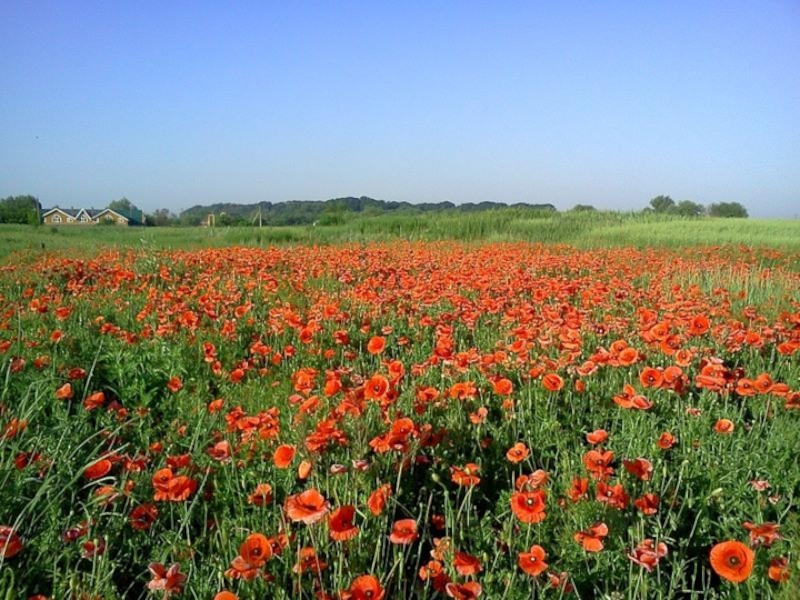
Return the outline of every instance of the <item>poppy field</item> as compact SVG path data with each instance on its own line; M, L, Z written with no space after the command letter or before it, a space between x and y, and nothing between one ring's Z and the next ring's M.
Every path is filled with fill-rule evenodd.
M277 598L364 600L420 598L799 598L800 486L800 254L738 247L576 249L565 244L417 242L185 250L100 250L82 258L51 256L0 265L0 589L7 598L63 599L190 598L219 600Z

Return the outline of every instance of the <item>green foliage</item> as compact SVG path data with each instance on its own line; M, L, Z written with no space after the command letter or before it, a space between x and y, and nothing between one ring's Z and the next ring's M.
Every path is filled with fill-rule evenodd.
M124 198L110 202L108 206L109 209L119 212L132 212L140 210L129 200L125 197Z
M574 212L594 212L597 210L594 206L590 205L580 204L576 204L571 210Z
M687 200L683 200L677 204L672 212L677 215L689 217L695 217L703 215L705 211L703 205Z
M709 206L708 211L709 216L715 217L732 218L746 218L749 216L747 211L744 206L737 202L723 202L719 203L714 203Z
M675 206L675 202L670 196L664 195L660 195L655 197L650 200L650 208L657 213L671 213Z
M164 208L165 209L158 209L151 214L146 216L146 225L151 226L161 226L159 227L174 225L178 223L178 217L168 209Z
M39 214L40 206L38 201L34 196L28 195L10 196L0 200L0 223L8 223L33 225L39 223Z
M250 225L257 221L256 217L260 211L263 224L273 226L311 225L319 221L321 225L340 224L345 221L335 218L330 218L326 215L336 214L369 217L376 217L384 215L416 215L428 213L447 214L459 214L512 209L517 211L556 212L551 204L532 204L518 203L510 206L504 203L492 202L468 203L456 205L451 202L412 204L407 202L385 201L362 196L358 198L353 197L339 198L323 201L292 201L275 203L267 202L247 205L231 203L223 203L206 206L196 206L181 212L180 223L186 225L199 225L207 219L209 212L219 217L223 213L229 217L224 223L231 225L235 224Z

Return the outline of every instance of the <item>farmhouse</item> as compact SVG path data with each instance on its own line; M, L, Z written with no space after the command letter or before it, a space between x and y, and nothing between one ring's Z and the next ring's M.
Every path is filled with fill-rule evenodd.
M99 223L131 226L140 226L144 224L144 214L121 210L114 210L109 208L101 209L64 209L55 207L42 213L42 220L44 224L53 225L69 224L84 225L101 224Z

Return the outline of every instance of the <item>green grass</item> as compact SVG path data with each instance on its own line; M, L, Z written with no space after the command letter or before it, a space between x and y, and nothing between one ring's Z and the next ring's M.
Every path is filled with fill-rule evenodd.
M739 245L755 248L773 248L791 252L800 252L800 220L716 219L691 219L641 213L539 213L527 211L504 210L462 214L357 216L339 225L313 227L309 226L220 228L122 228L66 226L59 227L0 225L0 260L26 261L48 252L71 255L108 247L122 249L193 249L205 247L282 245L287 244L327 244L349 242L376 242L393 240L518 241L567 244L584 249L608 247L672 247Z

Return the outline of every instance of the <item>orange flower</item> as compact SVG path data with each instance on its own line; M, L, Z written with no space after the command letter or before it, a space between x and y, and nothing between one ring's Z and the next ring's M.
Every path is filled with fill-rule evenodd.
M377 578L372 575L362 575L353 580L348 590L342 591L342 600L383 600L385 592Z
M463 552L456 552L454 557L453 566L458 574L464 576L476 575L478 573L482 570L480 560L476 557Z
M451 467L451 478L453 482L460 486L474 486L480 484L480 477L476 474L480 472L480 466L474 463L467 463L463 469L458 467Z
M554 392L561 390L564 386L564 382L562 378L558 375L554 373L549 373L543 377L542 382L543 386L549 391Z
M85 468L83 475L86 479L93 480L106 476L111 470L113 465L111 461L107 459L101 459L91 464Z
M176 393L183 388L183 384L181 380L178 376L173 376L167 383L167 387L171 393Z
M284 509L289 519L296 522L302 522L308 525L315 523L324 517L328 511L329 505L326 499L315 489L310 489L299 494L288 497L285 502Z
M318 574L327 568L327 564L319 558L314 548L312 547L305 547L300 550L298 554L298 562L293 566L292 571L295 573L301 574L307 572L313 572Z
M267 506L273 502L273 490L271 485L267 483L259 483L253 493L248 496L248 503L261 507Z
M385 398L390 386L389 381L386 377L376 374L367 381L364 388L364 398L368 400L382 400Z
M735 583L742 583L751 575L755 557L754 553L748 546L741 542L733 540L718 543L710 550L710 560L713 571L722 578Z
M608 535L608 528L604 523L600 522L595 524L587 530L576 533L574 536L575 541L579 543L585 551L594 553L602 551L604 547L601 540Z
M11 558L19 553L23 548L22 540L12 527L6 526L0 526L0 557L7 559Z
M132 510L129 516L130 523L133 528L139 530L147 530L156 522L158 515L158 510L156 506L152 504L142 504Z
M510 503L512 512L521 522L531 524L539 523L546 518L545 503L546 494L544 490L534 490L526 492L516 491L510 496Z
M748 522L744 522L743 527L749 532L750 538L750 545L755 548L759 546L770 547L776 541L782 539L781 535L778 533L779 525L775 523L769 522L758 525Z
M165 468L156 472L151 480L156 491L154 495L154 500L159 501L170 501L177 502L186 500L197 490L198 486L197 482L185 476L175 476L171 468Z
M778 583L786 583L792 575L788 569L789 560L785 557L774 557L770 559L770 563L768 569L768 578L772 581Z
M588 479L575 477L572 481L568 494L569 497L572 502L578 502L582 498L586 497L588 490Z
M646 571L651 572L657 565L662 557L668 555L668 549L665 543L661 542L656 543L651 539L645 539L628 555L629 559L634 563L644 568Z
M375 355L379 354L383 352L386 346L386 341L384 337L378 336L374 336L368 341L367 349L369 353Z
M663 382L663 373L657 369L650 367L646 367L640 372L639 379L640 383L645 387L659 388Z
M734 431L735 427L734 423L730 419L721 418L715 423L714 427L714 431L721 434L730 434Z
M482 592L482 587L477 581L472 581L461 584L450 582L445 585L445 591L448 597L458 600L472 600L478 598Z
M55 397L60 400L67 400L73 398L73 391L71 383L66 383L56 390Z
M295 455L295 446L284 444L281 445L274 451L273 462L276 467L280 469L284 469L289 467Z
M85 409L88 411L94 410L103 406L105 402L105 395L101 390L90 395L85 399L83 404Z
M390 484L387 483L382 485L370 494L367 503L368 508L373 515L377 516L382 513L390 496L391 496L392 488Z
M634 505L642 514L650 516L654 515L657 513L660 500L659 495L651 493L647 493L634 501Z
M627 471L642 481L648 481L650 478L653 471L653 464L648 460L642 457L631 460L623 459L623 466Z
M335 541L346 541L355 537L358 533L359 529L353 522L355 515L355 508L351 505L345 505L334 510L329 516L328 520L331 539Z
M237 596L231 592L223 590L218 593L214 596L213 600L238 600Z
M298 479L302 481L308 478L311 472L313 464L308 460L303 460L298 467Z
M273 556L272 547L267 537L259 533L251 533L239 547L239 554L245 562L255 568L261 567L264 564Z
M658 447L663 450L667 450L671 448L676 442L675 437L672 433L667 432L663 432L660 436L657 442Z
M418 539L417 526L416 520L412 519L404 519L396 521L393 525L392 532L389 537L390 541L395 544L408 545L412 543Z
M499 378L491 382L494 392L499 395L505 396L509 395L513 393L513 383L509 379L505 378Z
M507 451L506 456L507 460L515 464L521 462L527 458L530 454L529 450L525 444L521 442L517 442L514 446Z
M586 439L589 444L596 445L604 443L608 438L608 432L603 429L599 429L594 431L587 434Z
M593 478L603 480L614 473L614 468L610 466L614 458L613 452L609 451L604 451L590 450L584 455L583 460L585 466Z
M518 564L523 572L533 577L537 577L548 568L548 564L544 562L546 555L545 549L538 545L532 545L529 552L520 553L518 556Z
M148 584L148 589L167 592L167 595L180 592L187 578L185 574L180 573L180 563L175 563L168 569L163 565L159 563L152 563L147 566L154 578Z

